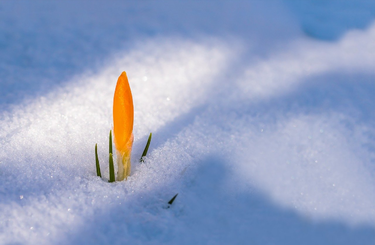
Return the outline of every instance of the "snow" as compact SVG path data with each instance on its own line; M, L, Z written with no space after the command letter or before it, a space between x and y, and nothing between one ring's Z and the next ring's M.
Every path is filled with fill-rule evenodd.
M370 1L286 1L215 2L150 1L134 2L21 2L1 1L0 10L0 244L330 244L375 244L375 99L375 39L374 4ZM112 126L112 98L117 78L124 69L128 74L135 106L134 143L132 159L132 173L127 181L110 184L96 177L94 147L97 142L103 177L108 178L108 133ZM144 164L138 162L150 131L154 135ZM178 196L170 207L166 204L177 192Z

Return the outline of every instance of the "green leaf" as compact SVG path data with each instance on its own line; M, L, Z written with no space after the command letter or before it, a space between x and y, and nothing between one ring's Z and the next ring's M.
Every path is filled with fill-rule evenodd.
M96 164L96 168L97 176L102 177L101 174L101 172L99 162L97 150L97 143L95 146L95 154Z
M114 169L113 156L111 152L109 155L109 182L115 182L115 173Z
M144 162L144 159L143 159L147 154L151 140L152 136L152 134L151 132L148 138L148 140L145 147L142 155L140 159L140 162Z
M174 201L178 195L178 193L167 203L170 205L172 205Z
M113 154L112 147L112 132L110 129L109 140L109 153L112 154Z

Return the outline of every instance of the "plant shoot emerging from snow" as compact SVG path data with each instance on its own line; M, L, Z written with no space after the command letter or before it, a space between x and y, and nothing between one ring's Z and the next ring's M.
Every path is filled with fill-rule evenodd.
M114 125L113 130L118 166L118 171L117 180L121 181L125 179L130 175L131 169L131 151L134 137L133 136L134 109L132 96L126 72L122 72L118 79L114 95L113 108L113 123ZM114 182L115 178L113 162L112 137L112 129L109 135L109 182ZM144 157L146 157L151 140L152 133L150 133L148 140L139 162L144 162ZM97 151L97 145L95 145L95 150L96 168L97 176L101 177L100 166Z

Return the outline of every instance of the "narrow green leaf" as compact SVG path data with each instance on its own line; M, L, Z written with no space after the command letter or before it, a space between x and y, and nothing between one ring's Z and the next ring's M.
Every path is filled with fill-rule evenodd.
M115 173L114 169L113 156L111 152L109 155L109 182L115 182Z
M112 132L110 129L109 140L109 153L112 154L113 154L112 147Z
M147 154L151 140L152 136L152 134L151 132L148 138L148 140L143 152L142 156L140 160L140 162L144 162L144 159L143 159Z
M172 205L174 201L178 195L178 193L167 203L170 205Z
M96 164L96 168L97 176L102 177L101 174L101 172L99 162L97 150L97 143L95 146L95 154Z

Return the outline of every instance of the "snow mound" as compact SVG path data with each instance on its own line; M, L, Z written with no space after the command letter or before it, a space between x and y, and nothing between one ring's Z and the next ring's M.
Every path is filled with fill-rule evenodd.
M211 9L212 3L172 5L187 8L166 15L167 20L150 10L154 3L122 6L128 12L144 10L148 13L155 13L158 17L139 17L139 38L113 50L99 65L79 63L75 68L56 65L65 75L56 81L50 78L56 73L50 71L37 87L49 82L53 85L41 93L28 83L20 93L15 82L21 75L12 75L4 62L0 63L0 72L6 75L7 87L0 94L12 93L0 103L12 105L0 111L0 244L295 244L373 244L375 240L375 101L373 97L375 86L374 54L375 24L370 25L367 29L347 31L339 41L325 42L310 39L298 29L281 1L272 1L272 7L253 2L232 5L224 2L212 13L212 17L226 16L229 20L214 21L201 14L195 19L192 10ZM132 158L132 173L127 181L108 183L108 133L112 126L112 99L117 78L124 69L128 75L135 105L134 144ZM153 139L144 164L138 163L149 132L153 132ZM97 142L104 180L96 177L94 151ZM235 23L246 19L247 11L254 13L254 24L244 27ZM37 71L27 70L33 82L41 78L45 60ZM63 4L62 21L69 12L75 17L67 26L71 27L79 15ZM165 35L152 35L147 32L148 22L155 24L154 30ZM91 23L95 18L89 14L82 17L84 23ZM177 192L179 196L171 207L166 204ZM78 23L77 32L86 33L86 25ZM91 59L83 50L74 58ZM31 96L25 100L16 95L30 92ZM109 35L113 42L126 37ZM132 30L126 22L119 23L118 31L124 26ZM281 34L273 25L287 28ZM135 14L126 19L131 22L138 18ZM31 51L33 57L47 57L46 52L39 56ZM15 68L24 66L15 58ZM104 17L115 7L110 4ZM42 16L53 20L51 13ZM172 24L168 18L181 21Z

